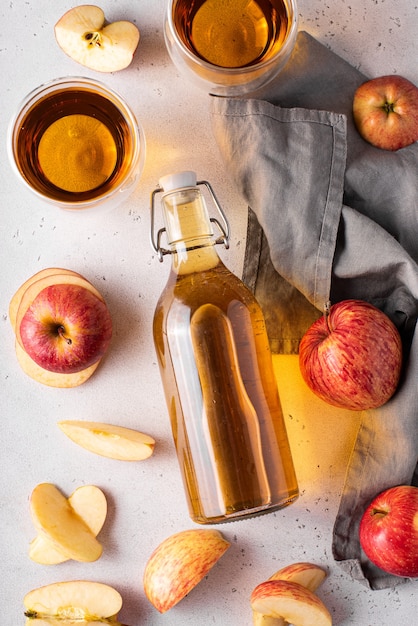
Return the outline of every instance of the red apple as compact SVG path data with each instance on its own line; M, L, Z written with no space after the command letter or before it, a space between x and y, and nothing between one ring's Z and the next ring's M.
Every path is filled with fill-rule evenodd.
M399 382L402 360L402 351L400 335L393 323L384 313L369 303L359 300L345 300L331 306L322 317L315 321L302 338L299 348L299 361L301 374L310 389L327 403L340 408L359 410L374 408L381 406L393 395Z
M102 358L108 348L112 334L112 322L107 306L99 294L84 279L73 276L51 276L31 285L24 294L16 316L16 336L21 347L34 362L45 370L56 373L71 374L84 371Z
M417 578L418 574L418 487L402 485L385 490L376 497L365 510L360 523L359 532L360 543L367 557L376 565L383 570L395 576Z
M355 92L353 102L353 114L355 124L360 134L364 139L378 148L394 151L412 144L418 140L418 87L405 78L397 75L387 75L370 80L362 84Z

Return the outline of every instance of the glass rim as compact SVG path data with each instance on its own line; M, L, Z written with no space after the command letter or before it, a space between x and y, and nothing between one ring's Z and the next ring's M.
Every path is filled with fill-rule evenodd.
M9 122L7 132L7 151L10 164L15 173L29 191L43 201L52 205L77 211L92 208L123 191L127 181L137 166L138 168L138 178L141 174L144 166L146 143L143 127L127 102L117 91L111 88L101 81L85 76L77 75L54 78L39 85L31 90L18 104ZM112 189L89 199L77 201L76 199L55 199L46 195L35 189L23 175L18 166L15 154L15 144L19 130L19 122L43 94L52 93L58 89L70 89L74 86L87 86L89 85L97 89L102 96L108 98L120 111L127 122L132 135L134 149L131 164L122 180Z
M279 54L284 56L287 51L293 47L295 35L297 34L298 25L297 0L283 0L287 9L292 8L292 14L289 18L289 23L285 41L275 54L268 58L257 63L240 67L225 67L211 63L194 53L187 47L179 36L173 20L173 5L181 0L168 0L167 7L167 21L170 31L176 43L189 60L199 65L209 71L222 73L225 76L241 76L247 74L253 73L268 66L274 62Z

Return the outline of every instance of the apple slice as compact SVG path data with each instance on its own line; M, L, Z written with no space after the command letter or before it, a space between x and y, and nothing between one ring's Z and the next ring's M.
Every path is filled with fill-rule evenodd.
M102 546L84 521L77 515L64 495L52 483L41 483L33 489L30 500L30 508L33 522L39 534L44 537L68 558L78 561L87 562L95 561L102 555Z
M122 598L118 591L103 583L81 580L70 581L53 583L33 590L24 596L25 615L30 618L29 623L36 618L50 623L50 620L85 620L89 622L104 620L111 622L110 618L116 618L122 606Z
M230 546L219 531L210 529L192 529L177 533L167 538L154 550L145 567L143 582L145 593L148 599L160 613L166 612L181 600L198 584Z
M55 25L55 36L58 44L65 53L75 61L91 69L101 72L111 72L124 69L131 63L140 38L139 30L134 24L128 21L118 21L105 25L105 15L101 8L91 5L82 5L73 8L66 12Z
M81 275L71 270L60 268L46 268L36 273L22 284L12 297L9 306L9 320L12 326L15 331L17 311L24 293L28 287L38 280L42 279L48 276L55 275L74 275L83 278Z
M59 388L74 388L84 383L89 379L99 366L101 359L87 368L79 372L73 373L57 373L46 370L34 362L28 354L23 349L17 341L15 343L15 350L18 362L25 374L38 382L47 386Z
M315 564L307 562L298 562L286 566L274 573L268 580L285 580L298 583L313 592L320 586L327 576L326 570ZM253 626L286 626L285 620L281 618L270 617L253 611Z
M275 618L282 618L285 622L299 626L332 626L332 619L328 610L321 600L311 591L298 583L285 580L268 580L258 585L253 591L251 595L251 606L254 611L268 617Z
M58 425L71 440L88 450L99 455L118 460L133 461L137 461L147 459L152 455L156 441L151 437L138 431L119 426L98 422L86 421L68 420L59 422Z
M102 528L107 515L107 502L104 493L97 487L92 485L78 487L68 499L68 501L73 510L84 522L96 537ZM69 559L61 551L44 536L39 535L30 543L29 555L32 560L40 564L49 565L61 563Z

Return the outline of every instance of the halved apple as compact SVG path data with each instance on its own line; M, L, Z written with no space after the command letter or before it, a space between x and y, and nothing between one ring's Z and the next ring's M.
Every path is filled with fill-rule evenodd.
M219 531L210 529L192 529L179 532L167 538L154 550L145 567L143 582L145 593L148 599L160 613L166 612L186 596L204 577L231 545Z
M88 527L96 537L102 528L107 515L107 502L104 493L97 487L93 485L86 485L78 488L69 496L68 502L73 510ZM49 565L61 563L69 559L56 545L50 542L47 537L39 535L30 543L29 555L31 559L40 564Z
M287 623L302 626L332 626L332 619L328 610L322 601L311 591L298 583L285 580L268 580L258 585L253 591L251 595L251 606L254 611L270 618L281 618Z
M296 562L282 568L273 574L268 580L285 580L298 583L313 592L320 586L327 576L326 570L315 564L308 562ZM286 626L286 621L281 617L272 617L253 611L253 626Z
M137 461L146 459L152 455L156 441L150 436L135 430L123 427L99 422L71 420L58 422L58 425L69 438L76 443L86 449L99 455L118 460L133 461Z
M102 546L88 526L75 512L65 496L52 483L41 483L33 489L30 500L30 507L33 523L39 534L44 537L66 557L77 561L86 562L96 561L102 555Z
M65 53L75 61L91 69L101 72L110 72L122 70L131 63L140 38L139 30L134 24L128 21L117 21L106 25L104 11L95 5L81 5L71 9L64 14L55 25L55 36L58 44Z
M67 620L85 620L90 623L95 621L108 620L110 624L112 619L116 619L122 605L122 598L119 592L109 585L97 582L81 580L53 583L33 590L24 597L25 614L28 618L27 623L32 624L32 620L45 620L49 625L53 619L58 621Z

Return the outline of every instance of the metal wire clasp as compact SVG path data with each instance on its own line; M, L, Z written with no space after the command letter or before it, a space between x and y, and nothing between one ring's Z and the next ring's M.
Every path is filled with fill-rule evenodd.
M208 181L202 180L204 181L197 181L196 186L200 185L205 186L208 190L216 208L221 216L221 221L214 217L210 217L210 222L216 224L221 234L221 235L216 238L215 244L223 244L227 250L229 248L230 228L228 220L220 204L212 187ZM166 228L160 228L155 235L155 198L157 194L165 191L159 186L151 192L150 211L151 216L150 233L150 238L152 247L157 254L160 262L163 262L163 257L167 254L171 254L172 251L161 246L161 239L164 232L166 232Z

